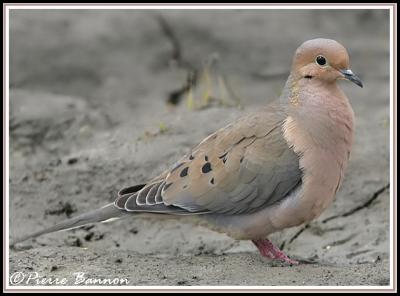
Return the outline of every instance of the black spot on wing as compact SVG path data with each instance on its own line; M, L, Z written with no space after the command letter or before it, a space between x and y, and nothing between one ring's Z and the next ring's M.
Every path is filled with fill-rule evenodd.
M186 167L180 172L180 177L184 177L188 175L188 169L190 168Z
M210 172L211 171L212 171L211 163L207 162L207 163L203 165L202 170L203 173L205 174Z

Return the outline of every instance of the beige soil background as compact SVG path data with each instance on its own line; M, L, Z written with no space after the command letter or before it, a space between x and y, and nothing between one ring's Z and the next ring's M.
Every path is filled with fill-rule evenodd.
M145 181L169 167L207 135L245 113L254 110L278 97L288 75L294 50L304 41L316 37L334 38L348 48L353 71L361 77L365 85L363 89L344 81L340 83L348 96L356 114L356 137L346 178L334 203L313 223L272 235L271 239L292 257L303 262L298 266L286 266L263 259L249 241L240 242L183 221L134 218L49 235L25 242L10 252L10 272L37 272L40 278L67 278L74 285L74 272L84 272L88 278L127 278L130 285L249 285L266 286L289 285L341 285L384 286L389 284L389 12L381 10L246 10L204 11L62 10L18 10L10 13L10 237L15 237L52 225L56 222L111 202L121 187ZM176 107L166 103L169 94L183 87L191 68L202 69L212 57L218 57L218 68L211 71L212 93L217 99L201 109L188 109L187 94ZM195 104L200 104L208 80L200 78L193 92ZM228 92L225 97L217 92L218 75L222 75L235 94ZM239 98L241 108L234 106Z

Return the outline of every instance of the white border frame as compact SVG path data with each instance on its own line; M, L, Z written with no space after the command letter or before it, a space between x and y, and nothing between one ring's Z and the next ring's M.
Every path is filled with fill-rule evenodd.
M388 4L376 5L291 5L229 5L176 5L172 4L166 5L143 5L139 4L131 5L122 4L98 5L75 5L71 4L49 5L7 5L5 7L5 20L6 24L5 31L5 83L3 92L5 95L6 104L5 121L5 145L8 153L5 156L6 174L3 180L7 180L8 184L3 184L7 188L5 206L6 204L6 212L5 251L6 255L5 262L6 267L5 284L6 290L62 290L70 289L73 290L92 290L96 289L109 290L119 290L123 291L130 290L192 290L259 290L332 290L381 290L394 289L393 266L393 224L394 220L393 213L394 194L393 187L395 183L393 171L394 167L393 157L394 157L393 147L394 141L393 136L394 120L393 116L394 90L394 60L393 43L394 13L393 6ZM161 9L170 10L176 9L195 10L200 10L210 9L217 10L236 9L240 10L251 9L263 9L267 10L282 9L297 9L301 10L316 9L386 9L390 10L390 185L390 285L389 286L189 286L191 287L183 286L17 286L9 285L9 172L9 60L9 12L13 9L108 9L157 10Z

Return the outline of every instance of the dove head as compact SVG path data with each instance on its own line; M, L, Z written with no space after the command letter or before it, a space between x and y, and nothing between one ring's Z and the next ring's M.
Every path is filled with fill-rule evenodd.
M306 41L296 50L292 66L292 74L299 79L313 79L322 81L328 83L333 83L338 79L346 79L356 84L361 87L363 87L361 80L352 72L349 66L349 57L346 49L341 44L334 40L318 38Z

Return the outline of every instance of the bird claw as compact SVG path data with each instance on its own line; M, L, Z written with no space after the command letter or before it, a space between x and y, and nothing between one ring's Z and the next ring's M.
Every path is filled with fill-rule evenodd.
M272 242L267 239L261 239L257 240L252 241L258 249L259 250L261 255L264 257L275 260L279 260L291 265L297 265L300 263L299 262L293 259L291 259L282 251L277 247L272 244Z

